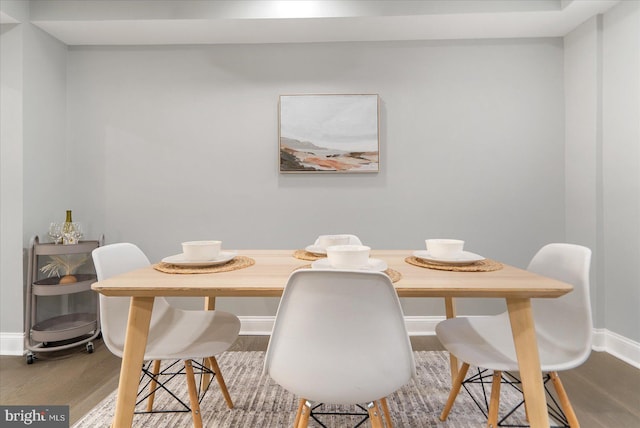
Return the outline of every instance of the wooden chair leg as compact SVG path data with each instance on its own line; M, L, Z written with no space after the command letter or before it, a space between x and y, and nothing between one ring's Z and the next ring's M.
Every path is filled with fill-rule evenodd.
M445 421L447 418L450 411L459 392L466 375L469 368L469 364L465 362L459 370L455 380L452 386L448 399L442 412L440 416L440 421Z
M216 378L222 393L229 409L232 409L234 406L222 374L216 359L212 356L207 358L210 367L215 373L215 378Z
M297 428L299 424L303 409L305 405L306 400L304 398L299 400L299 403L295 419L293 426L295 428Z
M161 362L160 360L154 360L153 364L152 373L153 377L149 384L149 392L150 394L148 398L147 405L147 411L150 412L153 410L153 407L155 395L155 391L157 387L157 380Z
M369 403L367 407L372 428L383 428L383 422L381 413L376 401Z
M202 374L200 380L200 390L202 391L206 391L208 387L209 387L212 380L211 374L207 372L206 369L213 370L209 361L209 357L205 358L204 357L202 364L205 369Z
M555 390L558 396L561 406L569 424L570 428L579 428L579 423L577 417L571 404L567 394L559 377L557 371L549 373Z
M501 371L494 371L493 374L492 385L489 408L487 426L489 428L497 428L498 420L499 403L500 399L500 393L502 373Z
M301 399L298 412L295 423L294 428L307 428L310 415L311 411L311 404L305 399Z
M392 428L393 426L390 415L390 413L386 397L380 400L383 414L384 412L385 423L387 428Z
M202 428L202 420L200 410L198 393L196 387L195 378L191 360L184 360L186 379L189 393L192 417L193 421L194 428Z

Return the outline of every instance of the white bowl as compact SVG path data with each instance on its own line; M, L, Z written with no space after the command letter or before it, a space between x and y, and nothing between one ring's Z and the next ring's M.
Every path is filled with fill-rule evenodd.
M449 258L454 257L462 253L464 246L464 241L456 239L425 239L427 252L431 255L435 257L444 258Z
M190 241L181 243L185 260L192 261L205 261L214 259L219 256L221 248L221 241Z
M326 249L330 246L344 245L349 244L350 240L349 235L340 234L338 235L320 235L318 238L318 246L324 249Z
M338 269L354 269L368 266L369 256L371 248L367 246L359 245L337 245L327 247L327 258L331 266Z

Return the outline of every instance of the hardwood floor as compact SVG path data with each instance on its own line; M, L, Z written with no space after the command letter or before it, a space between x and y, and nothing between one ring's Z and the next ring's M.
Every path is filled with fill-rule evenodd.
M95 351L89 355L83 346L61 351L37 354L37 360L29 366L24 357L0 356L0 402L4 405L69 405L71 425L86 413L111 392L117 388L120 364L120 359L111 354L100 339L94 342Z
M4 405L69 405L71 426L118 386L120 359L112 355L100 340L96 340L94 354L87 354L83 347L57 352L39 354L35 364L27 365L24 357L0 356L0 403ZM582 428L640 427L640 371L606 353L593 352L588 361L579 368L561 373L562 380L574 407ZM269 336L241 336L230 350L266 350ZM411 337L414 350L442 350L435 336Z

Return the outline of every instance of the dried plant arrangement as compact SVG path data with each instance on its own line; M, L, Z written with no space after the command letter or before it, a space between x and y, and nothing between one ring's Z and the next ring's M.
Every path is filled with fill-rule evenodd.
M85 263L90 256L86 254L78 254L76 255L56 255L50 256L51 262L41 267L40 271L47 275L48 277L57 276L60 278L59 284L68 284L77 282L77 278L73 275L77 269ZM61 271L64 274L61 278Z

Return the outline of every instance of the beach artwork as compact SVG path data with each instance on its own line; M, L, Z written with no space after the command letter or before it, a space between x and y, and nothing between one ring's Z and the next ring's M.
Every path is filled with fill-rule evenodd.
M377 94L367 95L284 95L280 97L280 123L279 134L280 156L280 173L306 172L379 172L379 103Z

